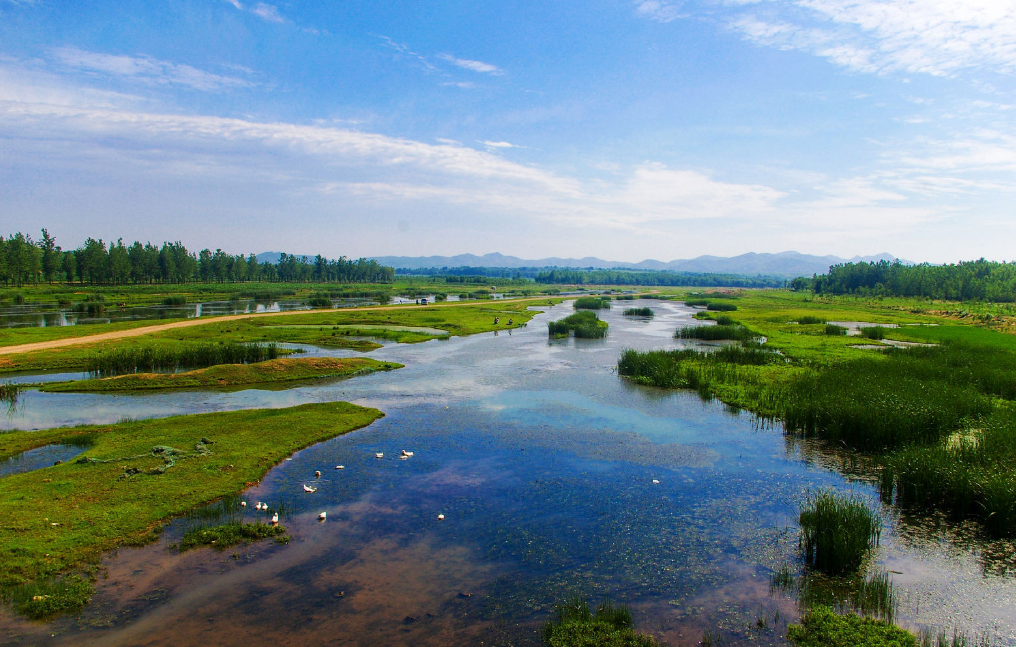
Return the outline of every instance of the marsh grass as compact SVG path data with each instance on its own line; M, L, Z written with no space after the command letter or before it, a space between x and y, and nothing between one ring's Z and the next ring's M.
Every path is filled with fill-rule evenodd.
M878 545L881 532L881 517L856 495L844 495L828 489L810 494L800 510L799 518L802 548L806 565L832 575L854 572L859 568L873 548Z
M826 324L824 331L825 335L834 336L846 336L849 330L845 327L833 324Z
M601 321L594 312L586 310L572 314L559 321L548 322L548 331L550 336L555 338L566 337L572 334L577 338L584 338L599 339L605 337L608 327L607 322Z
M899 600L888 572L883 570L868 576L853 574L845 576L828 576L818 572L808 571L796 577L787 564L770 575L770 594L781 593L796 598L800 607L806 609L821 606L830 607L841 613L853 612L891 622L895 620L899 607Z
M710 302L706 305L706 309L709 311L726 312L735 311L738 309L735 304L718 302Z
M585 297L580 297L575 300L573 307L577 310L583 309L586 310L610 309L610 299L607 297L601 297L587 296Z
M787 637L791 643L800 647L918 647L917 636L886 621L856 615L851 613L839 614L828 606L817 606L806 613L799 625L788 625Z
M184 534L179 543L179 551L183 552L201 546L209 546L219 551L242 543L244 544L270 538L274 539L276 543L289 543L284 526L261 523L246 523L238 521L231 521L220 525L192 528Z
M881 340L885 339L887 327L879 326L867 326L859 329L860 331L860 335L867 339L876 340Z
M186 296L182 295L172 295L174 296L169 296L163 299L162 304L169 306L182 306L186 305L187 301Z
M826 324L827 320L824 318L809 315L805 315L798 318L797 323L801 325Z
M585 600L576 597L556 606L554 618L545 625L543 632L543 644L548 647L572 647L576 646L597 647L658 647L659 643L649 635L635 633L631 610L625 605L617 605L606 599L592 612Z
M199 368L223 364L242 364L255 363L278 358L280 353L276 343L226 342L222 343L200 343L184 347L170 348L154 345L117 347L95 353L87 359L86 371L96 376L103 377L140 372L175 370L182 367Z
M92 590L90 583L78 576L66 577L28 583L3 590L0 594L0 598L12 606L19 613L31 619L40 620L48 619L62 612L75 611L86 605L91 600Z
M642 307L640 308L628 308L623 311L623 316L631 316L652 317L656 314L651 308L647 307Z
M732 317L728 315L723 314L719 314L711 317L712 319L716 321L717 325L726 326L730 326L737 325L738 322Z
M717 325L688 326L680 328L675 334L676 338L685 339L720 340L753 341L759 337L746 327L738 324L725 324L717 323Z

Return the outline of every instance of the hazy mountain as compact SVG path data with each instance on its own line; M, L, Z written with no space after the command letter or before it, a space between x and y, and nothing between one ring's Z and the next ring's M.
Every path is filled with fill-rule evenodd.
M525 267L608 268L659 270L669 270L700 273L727 273L751 275L809 276L816 273L825 273L832 264L848 262L895 260L893 255L885 253L874 256L858 256L848 259L832 256L817 256L788 251L779 253L749 253L731 257L708 256L664 262L650 259L635 263L608 261L593 257L577 259L556 258L526 259L494 253L481 256L471 254L421 257L390 256L371 257L382 265L408 269L452 267L492 267L515 268Z

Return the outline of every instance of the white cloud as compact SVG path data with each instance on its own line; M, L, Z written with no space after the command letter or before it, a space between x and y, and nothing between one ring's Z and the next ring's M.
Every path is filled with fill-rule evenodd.
M243 10L243 6L239 0L224 0L233 6L238 10Z
M985 69L1006 73L1016 72L1016 0L797 0L793 2L756 4L750 13L736 13L728 24L748 39L761 45L804 51L828 59L834 63L857 71L883 73L898 71L948 77L966 69Z
M635 4L636 12L639 16L664 23L672 21L682 16L679 3L668 1L670 0L635 0Z
M522 147L503 141L482 141L478 142L485 146L489 149L501 149L516 148L520 148Z
M479 61L466 59L460 59L448 54L438 54L437 57L461 68L476 72L497 75L501 75L505 72L500 68L491 64Z
M476 87L475 83L469 82L442 82L441 85L451 87L457 87L461 89L471 89Z
M264 3L259 3L250 11L254 14L266 21L282 24L288 21L280 15L276 6L271 5Z
M106 75L123 78L129 78L152 84L180 85L206 91L212 91L231 88L250 87L254 84L246 80L207 72L188 65L172 63L145 56L114 55L71 48L58 48L53 53L64 66L88 73Z

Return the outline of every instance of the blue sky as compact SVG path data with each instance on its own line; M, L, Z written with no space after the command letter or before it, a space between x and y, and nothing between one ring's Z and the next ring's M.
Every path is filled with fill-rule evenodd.
M237 252L279 250L328 255L418 255L498 252L527 257L591 255L629 261L790 250L847 256L887 251L911 260L941 262L982 257L1013 261L1016 225L1016 0L636 0L474 2L251 2L240 0L69 3L52 0L0 0L0 234L48 227L67 248L89 236L164 241Z

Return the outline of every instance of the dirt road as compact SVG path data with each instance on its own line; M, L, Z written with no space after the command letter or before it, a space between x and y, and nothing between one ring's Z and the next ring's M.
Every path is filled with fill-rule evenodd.
M195 326L245 319L319 313L339 313L371 310L380 311L413 308L430 308L457 307L471 305L483 305L472 302L448 302L440 304L418 305L378 306L332 309L298 310L273 313L255 313L198 318L119 331L115 331L86 336L0 347L0 355L8 355L67 347L141 336L154 333ZM520 299L509 299L484 302L485 304L506 303L514 303L530 301L546 301L549 297L531 297Z

